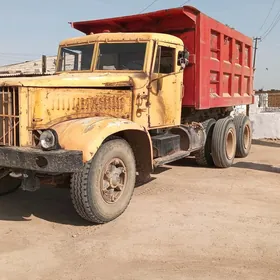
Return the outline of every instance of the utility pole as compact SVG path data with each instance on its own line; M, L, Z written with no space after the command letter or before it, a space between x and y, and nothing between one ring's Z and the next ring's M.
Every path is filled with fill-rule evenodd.
M261 41L261 37L255 37L253 38L254 42L254 50L253 65L253 70L255 73L256 67L256 58L258 46L258 42ZM250 106L248 105L246 105L246 114L249 118L249 110Z
M261 37L255 37L253 38L254 42L254 52L253 67L254 72L256 68L256 58L258 46L258 42L261 41Z

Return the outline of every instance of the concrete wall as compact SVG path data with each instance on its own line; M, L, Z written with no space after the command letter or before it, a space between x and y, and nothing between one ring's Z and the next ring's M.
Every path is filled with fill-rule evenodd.
M271 111L271 112L264 111L265 105L263 100L267 99L265 94L263 95L256 95L255 98L255 104L254 104L250 106L250 114L249 112L250 119L252 123L253 133L253 139L262 139L267 138L276 139L280 139L280 110L279 112L275 111Z
M234 109L234 115L242 114L246 114L246 105L237 105L239 106L235 106Z

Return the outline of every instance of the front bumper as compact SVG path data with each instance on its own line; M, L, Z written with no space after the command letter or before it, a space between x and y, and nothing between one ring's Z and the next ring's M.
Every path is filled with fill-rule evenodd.
M52 151L43 151L39 149L26 147L10 147L2 146L0 149L0 166L13 169L28 170L34 171L42 173L69 173L80 172L83 166L82 153L83 152L77 151L58 150Z

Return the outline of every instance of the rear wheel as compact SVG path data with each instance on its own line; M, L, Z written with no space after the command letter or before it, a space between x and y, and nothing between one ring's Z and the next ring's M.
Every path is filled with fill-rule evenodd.
M234 123L236 128L237 136L237 140L236 157L240 158L244 158L247 157L251 149L252 141L252 130L251 123L248 117L244 115L239 115L234 118Z
M211 152L212 138L214 127L216 123L216 120L212 119L210 119L202 123L206 133L206 141L204 147L197 152L195 154L195 158L198 165L206 167L207 166L214 166L214 164Z
M215 126L213 131L212 144L212 155L215 166L221 168L228 168L233 164L236 152L236 131L235 126L231 117L229 117L222 119L218 120Z
M90 162L86 163L84 167L83 172L74 174L71 181L71 195L73 203L78 214L83 218L91 222L100 224L112 221L122 214L128 206L134 191L136 175L136 171L134 155L132 149L126 141L121 139L116 139L104 143Z

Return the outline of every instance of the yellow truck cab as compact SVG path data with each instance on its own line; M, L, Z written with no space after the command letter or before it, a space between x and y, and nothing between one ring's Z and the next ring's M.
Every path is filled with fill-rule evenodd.
M106 222L122 212L132 194L137 172L140 182L150 177L153 167L153 148L149 130L154 129L180 126L183 74L184 48L182 40L170 35L147 33L132 34L128 33L101 33L65 40L59 46L56 75L32 78L12 78L0 80L0 89L3 99L1 105L4 109L3 116L9 122L3 123L2 132L3 147L0 148L0 159L6 175L6 167L13 171L10 175L18 178L22 177L22 187L26 190L36 190L39 186L39 181L48 176L58 175L67 173L71 174L71 188L73 200L77 210L84 218L97 222ZM104 181L101 198L105 201L101 218L95 213L90 217L79 205L84 202L76 202L83 197L88 180ZM108 215L116 200L121 200L114 216ZM102 170L98 171L106 157L111 157ZM122 160L117 158L119 153L126 157ZM127 190L122 198L122 190L126 186Z

